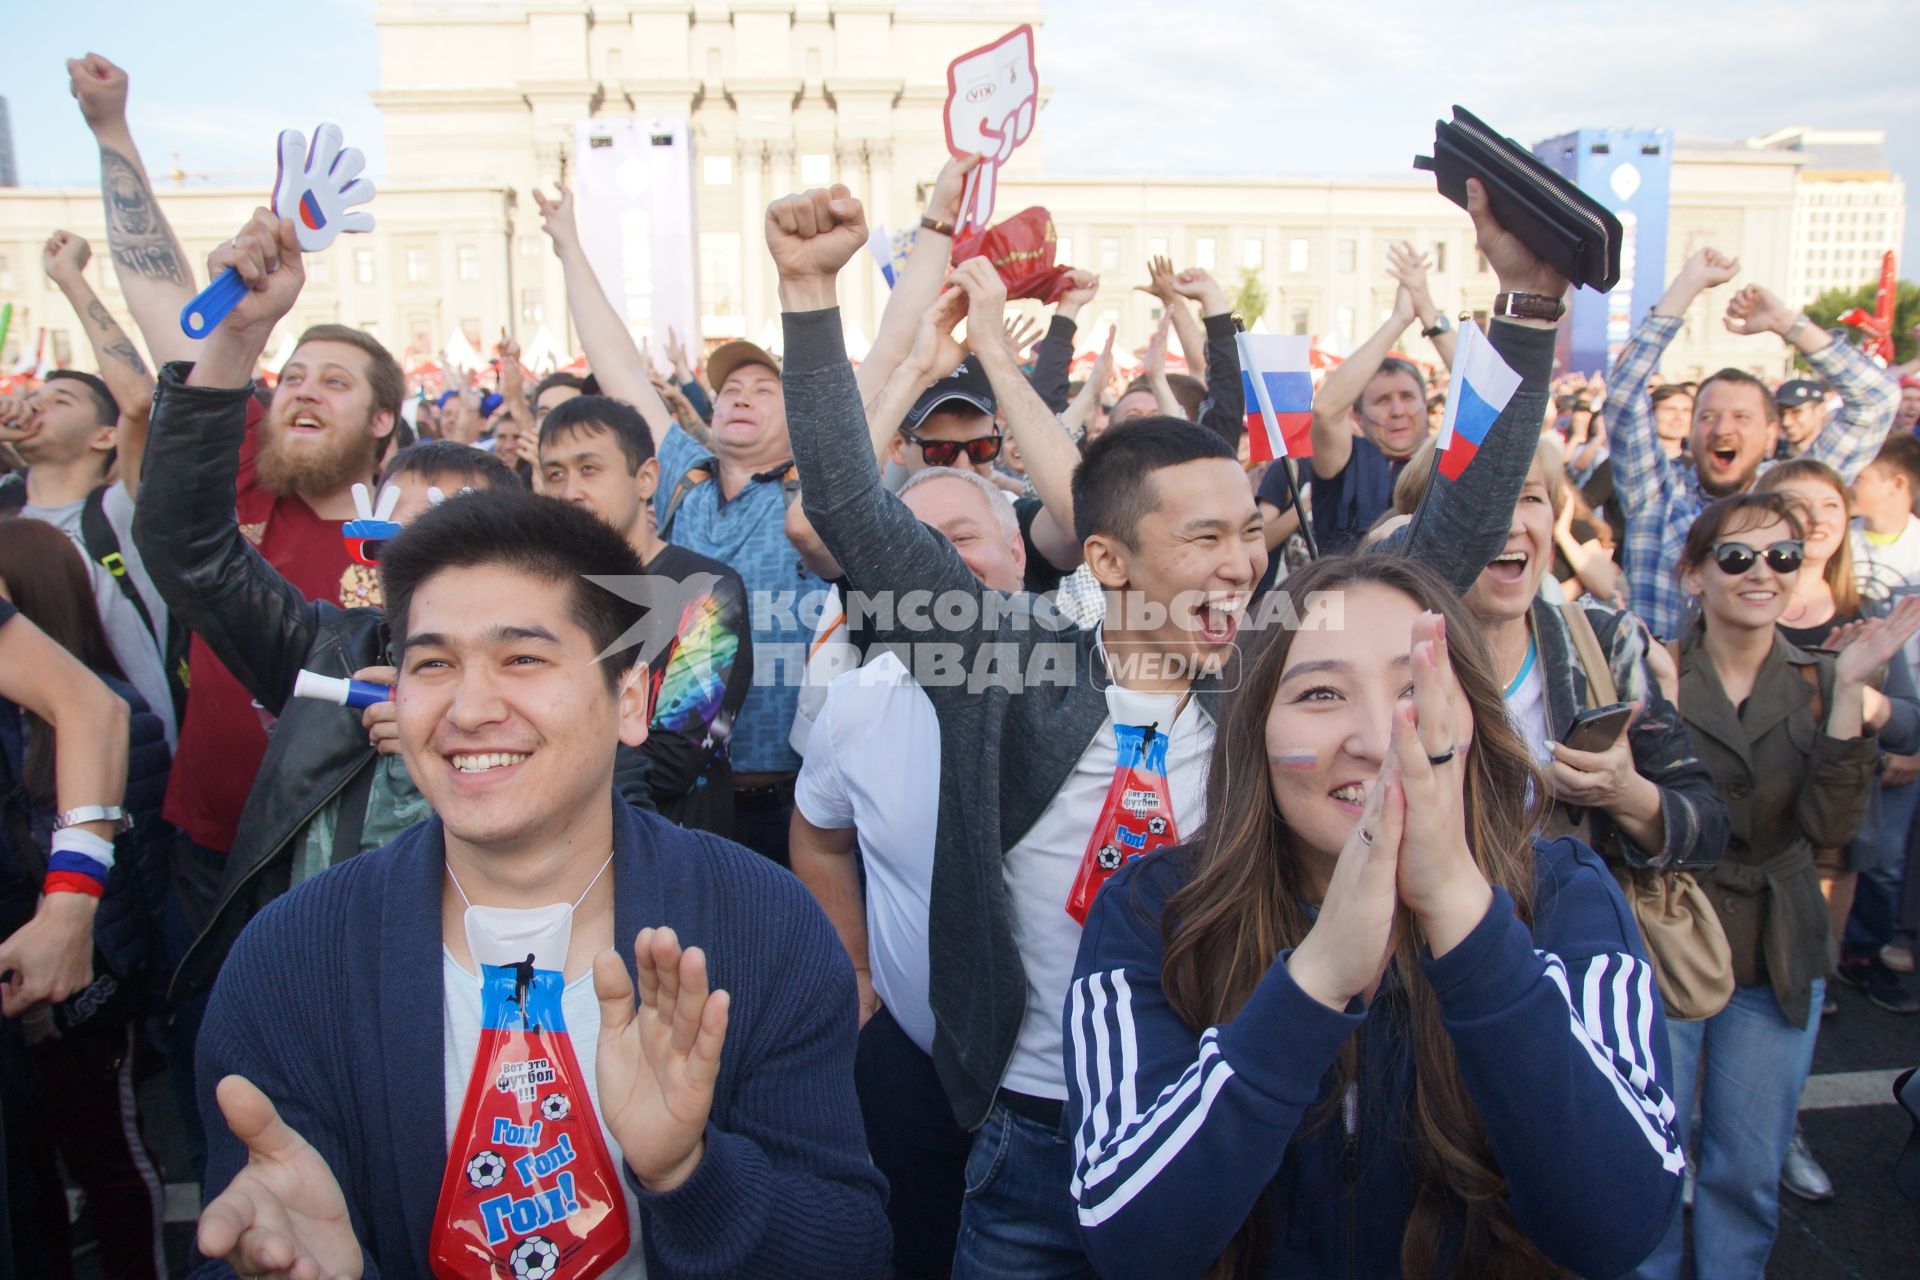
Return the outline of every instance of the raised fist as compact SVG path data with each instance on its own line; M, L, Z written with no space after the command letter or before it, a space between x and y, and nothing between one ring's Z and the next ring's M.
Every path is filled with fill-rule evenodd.
M864 247L869 235L863 208L844 185L837 184L828 190L816 189L777 200L768 207L765 234L781 280L831 279Z
M128 74L102 55L90 53L81 59L70 59L65 63L70 76L70 90L90 128L97 130L104 126L124 123L129 81Z
M1682 268L1682 273L1689 276L1700 289L1715 287L1728 282L1738 273L1740 266L1739 261L1712 248L1703 248L1690 257Z
M1769 331L1784 336L1798 314L1770 291L1758 285L1750 284L1735 294L1726 307L1725 325L1732 332L1745 337Z
M78 280L90 260L91 252L89 243L82 237L68 231L56 231L48 240L43 251L43 267L48 277L58 281L63 279Z

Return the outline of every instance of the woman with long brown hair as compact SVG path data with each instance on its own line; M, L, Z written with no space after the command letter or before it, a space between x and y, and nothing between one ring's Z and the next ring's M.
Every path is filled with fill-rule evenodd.
M1533 839L1544 784L1505 712L1491 662L1458 598L1423 567L1393 556L1323 560L1284 584L1302 618L1311 597L1335 626L1269 631L1224 711L1208 772L1208 824L1194 843L1131 862L1102 891L1088 920L1067 1007L1068 1080L1076 1132L1074 1192L1086 1250L1103 1277L1242 1277L1317 1274L1503 1277L1619 1274L1651 1250L1679 1205L1682 1158L1666 1086L1664 1015L1627 906L1601 860L1578 841Z

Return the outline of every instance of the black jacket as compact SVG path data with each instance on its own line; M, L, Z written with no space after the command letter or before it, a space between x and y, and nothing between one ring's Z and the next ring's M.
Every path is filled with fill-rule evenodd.
M343 790L365 786L376 757L357 713L329 703L291 697L301 668L336 676L391 662L384 611L308 600L242 536L233 513L248 390L189 387L183 382L191 365L175 362L162 368L156 392L134 528L134 538L152 579L172 612L196 633L277 722L246 802L214 902L181 904L189 922L205 922L173 980L170 995L176 1000L208 990L235 938L259 910L290 887L292 853L314 815ZM630 803L651 810L646 757L623 747L616 760L615 790Z

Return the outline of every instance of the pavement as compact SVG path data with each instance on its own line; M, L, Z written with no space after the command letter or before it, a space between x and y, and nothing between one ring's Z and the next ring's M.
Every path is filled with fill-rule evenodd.
M1920 1062L1920 1015L1896 1016L1880 1010L1850 988L1835 983L1839 1012L1824 1021L1801 1111L1803 1128L1814 1154L1827 1170L1837 1191L1833 1201L1810 1205L1783 1191L1778 1235L1768 1270L1769 1280L1907 1280L1920 1275L1920 1207L1901 1198L1891 1183L1891 1165L1914 1127L1891 1097L1892 1078ZM199 1199L191 1177L182 1127L175 1118L165 1075L156 1075L141 1085L143 1112L169 1188L168 1246L176 1277L186 1275ZM75 1263L76 1280L101 1280L82 1206Z

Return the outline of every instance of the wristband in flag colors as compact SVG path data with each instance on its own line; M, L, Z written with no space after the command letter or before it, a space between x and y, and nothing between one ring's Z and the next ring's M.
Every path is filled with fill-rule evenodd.
M68 828L53 833L47 873L43 881L43 892L79 892L101 897L115 856L112 841L83 830Z

